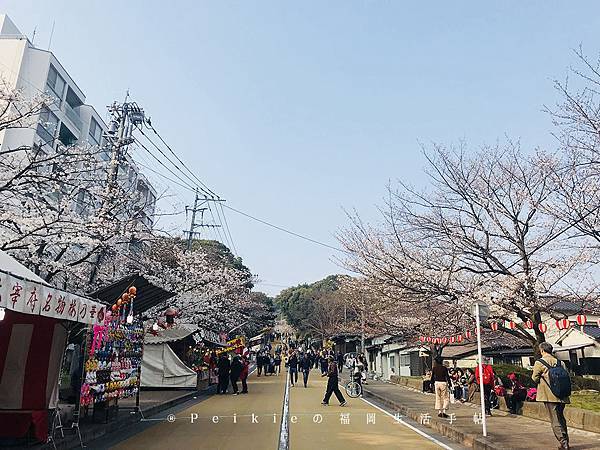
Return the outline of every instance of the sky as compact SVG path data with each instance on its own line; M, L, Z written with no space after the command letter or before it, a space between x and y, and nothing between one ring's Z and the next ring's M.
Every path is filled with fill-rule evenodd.
M524 149L554 148L551 119L542 109L559 101L552 80L565 80L569 67L577 62L572 50L580 45L593 57L600 52L597 42L600 23L600 3L593 1L414 2L370 1L157 1L56 1L0 0L0 7L30 39L35 28L35 45L46 49L55 23L50 48L86 95L86 101L102 113L113 100L123 100L126 91L142 107L164 139L203 182L235 208L285 228L336 247L336 233L348 223L345 210L357 210L367 221L378 222L377 206L382 204L388 182L399 180L421 187L427 186L421 144L467 142L471 149L506 138L519 139ZM335 257L337 252L291 236L227 210L227 218L237 253L261 281L256 288L273 295L284 287L317 280L343 271ZM147 173L160 192L167 192L159 205L163 211L181 211L193 202L193 194L153 174ZM175 233L185 226L185 214L160 219L158 225ZM146 155L135 153L133 157L159 170Z

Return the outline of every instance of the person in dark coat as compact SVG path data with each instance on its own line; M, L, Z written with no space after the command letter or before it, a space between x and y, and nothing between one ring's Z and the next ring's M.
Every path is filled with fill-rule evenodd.
M342 373L344 362L344 357L341 351L337 353L337 363L339 372Z
M346 401L339 389L338 382L339 384L339 377L338 373L337 364L333 356L329 356L327 360L328 362L328 369L326 373L321 375L328 377L327 389L322 403L324 405L329 405L329 400L332 394L335 394L341 406L346 406Z
M307 383L309 374L311 369L312 363L310 356L306 354L302 354L300 359L299 362L299 369L302 370L304 387L307 388Z
M231 365L230 361L227 355L224 352L220 357L217 365L219 382L217 392L219 394L226 394L229 382Z
M321 370L321 374L323 375L327 373L328 369L328 358L325 353L326 352L321 352L319 361L320 361Z
M288 359L288 365L291 385L294 386L294 385L298 380L298 359L297 355L295 351L292 351Z
M239 395L237 383L239 379L243 369L243 365L241 361L239 356L235 356L231 365L230 374L230 378L233 390L233 395Z

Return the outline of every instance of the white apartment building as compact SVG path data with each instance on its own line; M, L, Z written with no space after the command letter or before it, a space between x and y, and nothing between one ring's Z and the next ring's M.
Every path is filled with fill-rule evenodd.
M69 145L76 144L98 146L101 150L98 155L106 164L107 169L111 158L110 149L106 148L104 135L109 128L94 107L85 103L85 95L52 52L35 47L29 40L15 25L6 14L0 14L0 76L9 88L20 89L28 97L46 93L54 99L54 103L47 105L41 113L37 127L29 129L11 129L0 132L0 151L21 146ZM137 168L131 157L127 156L127 163L119 168L119 180L127 190L134 189L140 193L141 201L132 208L142 204L139 222L151 230L154 220L156 197L156 191L146 178ZM84 201L74 207L80 214L85 214Z

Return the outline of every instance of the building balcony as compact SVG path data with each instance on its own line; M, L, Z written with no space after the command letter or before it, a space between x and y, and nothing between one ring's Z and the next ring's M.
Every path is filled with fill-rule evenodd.
M68 102L64 102L64 107L65 115L74 126L78 130L81 132L83 126L83 122L79 114L75 109L70 106Z

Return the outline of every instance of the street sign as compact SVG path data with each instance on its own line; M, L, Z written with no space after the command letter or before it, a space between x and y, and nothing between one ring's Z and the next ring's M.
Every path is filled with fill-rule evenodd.
M473 304L471 307L470 311L471 315L475 317L477 314L477 306L479 306L479 320L482 321L486 321L489 317L490 313L489 306L485 304L481 303L477 304Z

